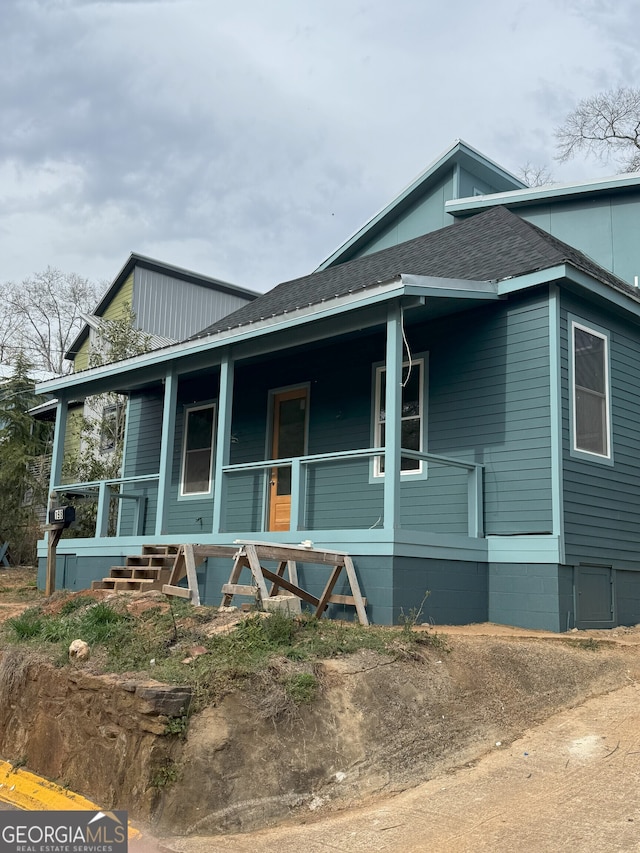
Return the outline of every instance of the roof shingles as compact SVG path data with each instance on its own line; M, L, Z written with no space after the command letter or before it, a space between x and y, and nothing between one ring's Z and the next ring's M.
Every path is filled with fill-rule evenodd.
M394 246L279 285L226 317L207 327L193 337L200 338L225 330L247 325L272 316L277 316L389 280L402 274L420 275L455 279L496 281L548 268L567 262L616 289L637 296L632 287L598 265L584 254L502 207L495 207L460 222Z

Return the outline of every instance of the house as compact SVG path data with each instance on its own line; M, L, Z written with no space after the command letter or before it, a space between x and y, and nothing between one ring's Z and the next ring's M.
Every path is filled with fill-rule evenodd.
M409 213L402 199L377 218L347 242L313 274L280 285L180 343L136 357L42 383L40 390L58 397L51 487L64 494L60 479L68 402L115 388L128 396L127 432L122 477L92 485L98 505L95 537L62 540L58 553L58 583L82 589L146 544L192 543L229 545L240 539L294 544L309 540L317 547L347 551L354 561L371 620L391 625L429 594L423 614L436 624L487 621L560 631L575 627L603 627L640 622L640 536L635 509L640 491L640 391L636 366L640 353L640 291L615 273L616 257L595 259L521 214L518 198L548 206L547 225L568 214L560 194L537 190L488 184L491 192L464 200L437 189L443 177L436 168L424 177L413 201L415 236L376 243ZM613 234L628 234L615 207L637 214L640 187L624 177L598 191L597 205L588 189L571 197L578 223L584 207L616 223ZM219 603L229 565L211 557L199 570L200 596L206 603ZM432 229L432 218L420 219L436 195L451 223ZM117 534L109 537L104 522L112 499L121 502ZM628 270L640 269L639 252L628 242ZM305 565L301 571L309 589L319 582ZM331 605L331 612L347 616L346 608ZM501 171L488 161L486 176ZM448 161L463 156L459 146Z
M85 323L65 354L76 372L87 369L90 365L92 352L103 347L106 322L133 318L134 328L141 332L140 342L148 349L157 349L187 337L202 328L204 322L212 322L258 297L257 292L132 252L108 288L92 314L84 317ZM114 449L113 436L119 428L111 428L112 422L120 420L120 406L115 397L99 401L99 410L81 400L70 402L67 420L66 451L79 450L84 419L97 422L99 449L103 455ZM52 419L56 404L49 402L35 408L31 414L39 420Z
M243 288L132 252L127 260L108 288L91 316L87 316L85 324L65 354L65 358L72 361L76 372L89 367L91 346L104 320L119 320L126 316L126 306L132 310L135 320L135 327L149 335L154 349L186 338L203 328L203 317L211 323L258 297L257 292Z

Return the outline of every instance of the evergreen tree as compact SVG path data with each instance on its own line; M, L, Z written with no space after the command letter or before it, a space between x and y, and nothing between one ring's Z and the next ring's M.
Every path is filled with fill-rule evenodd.
M0 540L8 541L11 557L15 563L34 562L36 545L47 502L48 476L48 467L45 454L50 450L51 424L35 421L27 411L42 401L34 392L34 380L30 374L31 366L22 353L16 353L11 376L0 384Z

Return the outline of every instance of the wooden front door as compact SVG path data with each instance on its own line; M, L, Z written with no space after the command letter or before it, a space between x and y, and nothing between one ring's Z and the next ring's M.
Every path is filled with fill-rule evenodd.
M272 433L272 458L277 459L301 456L307 452L307 427L308 389L303 387L276 393L273 398ZM291 498L291 465L272 468L269 489L269 531L290 530Z

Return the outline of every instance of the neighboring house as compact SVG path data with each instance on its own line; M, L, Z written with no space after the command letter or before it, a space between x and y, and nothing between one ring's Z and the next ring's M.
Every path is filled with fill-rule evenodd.
M611 271L618 261L598 262L524 218L513 200L548 191L518 189L516 180L474 151L474 168L486 175L492 197L469 196L469 207L458 217L459 195L442 190L441 166L462 175L461 157L473 150L460 143L415 185L414 211L457 208L453 225L432 229L433 216L412 220L417 233L407 240L401 228L408 209L397 200L313 274L279 286L183 342L134 358L42 383L41 390L59 396L51 487L59 487L68 402L113 388L128 395L128 422L122 479L99 487L97 533L104 531L110 491L117 488L122 505L117 536L61 541L57 577L69 588L82 588L146 544L231 544L238 538L293 544L310 539L316 547L346 551L353 557L371 620L389 625L418 605L429 590L423 616L437 624L491 621L561 631L575 626L602 627L640 622L640 533L635 510L640 494L640 390L636 366L640 357L640 292L632 286L634 269L640 269L640 252L628 242L627 282ZM628 213L640 202L640 187L624 177L609 183L609 204L577 191L572 201L578 223L585 207L616 219L619 194ZM211 559L200 573L200 594L207 603L219 603L230 565ZM394 232L400 236L384 249L375 241ZM494 191L509 192L508 207L496 203ZM560 187L557 201L549 189L544 204L562 206ZM305 585L314 588L313 572L302 569Z
M117 320L125 317L127 304L134 313L136 327L151 336L150 344L153 349L187 338L203 327L203 322L213 322L256 298L259 293L146 257L132 252L126 262L111 284L92 315L86 317L86 324L71 345L65 357L73 362L75 372L88 368L91 343L99 329L101 320Z
M212 322L257 298L257 292L152 259L132 252L91 315L82 315L85 323L64 357L73 362L74 372L87 369L91 362L91 350L105 345L101 331L106 321L125 319L133 312L135 327L145 334L145 343L150 350L167 346L196 332L208 322ZM77 401L69 406L66 443L67 453L80 452L83 424L87 421L96 423L100 453L107 454L113 449L113 430L108 428L110 421L119 415L119 403L112 401L104 408L100 402L99 410L83 401ZM45 418L49 416L46 406L34 412L37 417Z

